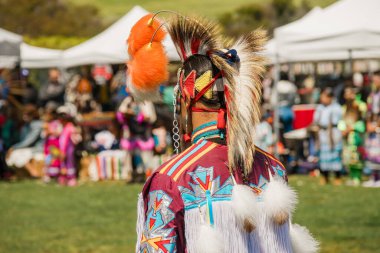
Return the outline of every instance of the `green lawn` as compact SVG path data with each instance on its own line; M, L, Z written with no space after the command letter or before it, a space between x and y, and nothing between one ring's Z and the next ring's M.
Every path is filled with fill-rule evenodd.
M134 251L135 233L136 205L137 194L142 185L126 185L120 182L94 183L89 183L73 188L64 188L53 185L46 186L34 181L25 181L12 183L0 183L0 253L49 253L102 252L113 253ZM371 189L328 186L324 187L317 185L317 180L302 176L291 176L289 181L299 192L300 203L294 217L295 222L307 226L322 243L322 252L358 252L362 253L380 252L380 189Z

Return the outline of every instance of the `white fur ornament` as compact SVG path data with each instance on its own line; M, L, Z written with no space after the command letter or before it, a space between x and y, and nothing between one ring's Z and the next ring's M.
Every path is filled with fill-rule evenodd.
M143 102L145 101L158 102L162 101L162 99L158 89L157 89L150 91L143 91L145 92L140 91L134 87L130 79L131 79L128 75L127 80L127 86L130 90L130 91L134 98L136 102Z
M264 209L268 216L273 218L276 223L280 225L284 224L285 222L289 220L290 215L294 210L297 203L297 197L296 193L293 189L289 187L283 178L276 176L274 177L270 176L270 181L267 186L263 194Z
M220 233L214 228L207 224L202 224L200 228L200 230L197 242L197 252L195 253L224 253L224 246L223 239Z
M253 191L249 186L237 184L235 183L232 193L232 200L231 204L234 211L237 222L242 225L247 232L252 232L256 228L257 224L257 217L259 213L259 208L256 196Z
M319 245L318 241L316 241L310 233L307 228L304 227L297 224L292 224L294 225L290 225L290 232L291 242L293 250L294 253L315 253L319 251Z

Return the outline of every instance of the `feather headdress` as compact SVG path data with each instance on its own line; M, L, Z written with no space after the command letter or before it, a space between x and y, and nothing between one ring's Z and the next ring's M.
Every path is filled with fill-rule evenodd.
M191 55L203 55L208 56L214 65L222 72L223 80L225 86L225 98L227 105L227 114L228 158L230 169L242 168L246 175L251 171L254 157L254 145L255 125L260 121L260 105L262 84L261 83L261 78L264 72L264 58L260 54L266 41L266 33L261 30L257 30L240 38L227 48L233 49L239 61L229 61L230 56L228 51L222 43L222 39L219 34L218 26L208 21L194 19L190 18L178 17L169 24L168 31L183 62L187 60Z
M207 56L212 54L219 50L222 46L218 38L220 31L219 27L213 23L209 21L199 19L199 20L193 18L178 16L169 22L168 28L168 32L171 37L179 55L180 55L182 62L186 61L190 56L196 54L203 55Z
M227 124L228 134L228 158L231 168L241 167L246 175L251 171L253 163L255 150L254 146L255 126L260 122L260 106L262 85L261 78L265 70L264 66L265 58L260 54L266 41L266 33L261 30L256 30L238 39L230 48L234 49L241 60L235 65L236 73L232 73L233 80L228 80L227 84L228 90L227 94L228 116Z
M222 90L225 96L227 120L226 127L228 150L228 158L230 170L242 169L245 175L249 174L253 166L254 154L254 144L255 126L260 120L259 108L261 96L261 77L264 71L264 59L260 54L266 39L266 33L260 30L255 31L238 39L235 43L226 47L232 50L227 50L223 44L219 27L210 21L176 15L166 26L166 30L171 37L183 63L193 55L206 55L220 72L219 76L211 76L208 72L197 79L193 72L185 77L180 75L181 92L186 92L193 100L197 99L196 91L206 98L211 94L204 89L211 89L222 82ZM164 50L161 43L166 32L159 29L163 29L153 16L149 15L140 20L132 32L128 40L131 44L129 50L132 60L128 63L131 87L136 93L145 98L157 93L157 87L159 83L167 79L167 60L164 56ZM152 27L159 31L155 37ZM152 40L148 41L148 35L152 35ZM152 54L150 50L154 50L155 58ZM212 78L222 80L217 82ZM141 35L141 31L146 31Z

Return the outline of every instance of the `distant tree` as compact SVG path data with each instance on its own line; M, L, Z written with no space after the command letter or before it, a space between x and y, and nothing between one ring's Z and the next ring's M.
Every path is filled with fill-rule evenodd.
M272 0L271 2L264 4L256 4L256 3L241 7L233 11L224 14L219 17L219 21L228 36L235 37L253 30L259 27L262 27L268 30L269 34L272 34L274 29L277 27L292 21L302 16L310 10L310 6L307 0L304 0L296 7L292 0Z
M63 0L0 0L0 27L14 32L20 34L32 37L57 35L62 36L73 36L86 37L91 36L97 33L104 27L101 20L98 9L90 5L75 5Z
M271 4L269 5L272 11L272 17L275 22L274 24L274 28L288 23L297 19L301 17L311 10L311 6L308 0L303 0L296 6L293 1L294 0L272 0Z
M234 11L223 14L219 19L219 21L223 27L225 31L229 36L236 37L244 33L246 33L252 30L255 26L256 28L261 26L266 27L270 26L270 20L267 18L269 14L267 10L264 5L258 4L250 4L252 5L244 6L239 8Z
M66 49L74 46L87 40L88 40L88 37L78 37L54 35L55 36L44 36L34 37L24 36L23 38L25 42L31 45L47 48L62 49Z

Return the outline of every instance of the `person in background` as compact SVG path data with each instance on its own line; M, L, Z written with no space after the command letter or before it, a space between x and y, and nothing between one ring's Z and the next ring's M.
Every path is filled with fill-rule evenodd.
M346 87L344 92L345 104L342 108L343 108L343 119L339 122L338 127L342 132L344 145L343 148L343 164L349 169L350 173L350 181L348 181L348 185L358 186L360 185L361 177L363 166L363 158L364 154L363 149L364 138L365 128L365 123L364 118L366 114L366 104L356 97L357 88L351 87Z
M0 113L2 118L0 139L2 140L3 151L5 152L13 145L19 141L19 131L15 131L13 130L18 128L17 127L19 123L18 117L18 113L15 108L11 106L5 101L4 100L1 104L0 109Z
M277 88L277 99L275 96L275 92L273 92L271 100L272 106L279 105L279 117L282 124L282 128L281 133L287 133L293 129L294 112L293 114L292 107L298 98L297 89L296 85L289 80L289 75L285 72L281 72L281 77L278 83Z
M320 103L317 107L314 116L314 122L319 128L318 136L319 140L319 163L321 172L323 176L321 180L321 184L327 184L329 181L329 172L335 172L336 177L334 183L336 185L341 185L342 160L341 156L342 150L342 135L337 126L342 117L342 110L340 105L334 101L334 96L332 88L326 88L321 92L320 99Z
M33 160L40 160L40 154L42 154L43 141L41 137L42 127L42 122L39 118L39 116L36 105L29 104L23 107L23 115L22 119L24 123L21 129L20 134L20 141L12 146L8 151L6 161L9 167L26 168L32 177L36 177L38 173L33 165Z
M6 101L4 100L0 100L0 179L4 178L8 178L10 174L5 161L5 155L7 150L10 145L12 134L10 134L16 131L10 131L13 127L14 122L10 119L8 119L8 115L9 115ZM8 137L7 139L5 138Z
M5 69L4 69L0 71L0 101L4 101L7 100L9 92L9 87L11 79L11 74L9 70Z
M64 103L65 85L59 80L60 78L60 74L59 70L55 69L50 69L49 72L49 79L47 83L41 87L40 86L39 95L39 100L41 104L41 106L45 106L48 102L52 101L58 103L59 105L63 105Z
M126 88L126 79L125 70L124 66L120 65L119 68L116 73L113 77L111 81L110 86L112 97L111 99L113 108L117 108L117 106L121 104L121 103L124 99L126 97L129 95Z
M273 153L273 149L274 141L275 140L272 127L269 123L268 120L270 116L269 113L263 113L262 116L261 121L256 127L256 133L255 140L256 146L269 153Z
M340 104L340 105L344 105L345 103L344 92L346 87L350 87L353 86L353 76L351 75L341 75L335 83L331 85L328 86L333 88L333 94L336 99L336 102Z
M76 105L78 112L78 113L82 114L85 113L89 113L93 111L100 111L100 107L94 99L93 96L93 91L92 93L93 88L91 82L88 77L84 76L81 76L77 84L76 89L76 96L74 104Z
M21 81L23 88L24 93L22 97L22 103L25 104L37 104L38 100L38 91L30 81L29 78L29 71L25 69L24 68L21 72Z
M353 74L353 84L357 89L357 93L361 101L366 102L370 93L371 93L371 88L369 85L365 85L365 82L363 74L359 72L357 72Z
M313 104L317 102L316 97L317 88L316 90L315 87L315 80L313 76L309 75L304 79L302 83L302 87L298 90L298 92L300 95L300 103L303 104Z
M111 100L110 87L109 83L113 75L113 71L111 66L107 64L95 64L92 69L91 71L91 75L95 82L94 97L95 98L97 102L101 104L103 110L106 111L111 110L110 105Z
M121 149L126 150L127 154L127 164L132 167L135 174L135 176L129 175L127 181L137 180L138 181L145 181L145 177L149 175L153 168L152 163L154 144L154 140L152 136L152 125L156 120L157 118L153 103L149 102L139 103L134 101L132 97L130 96L125 98L118 109L117 116L118 121L123 127L121 139L120 143Z
M59 145L61 156L61 163L60 174L58 178L58 181L60 185L75 186L77 183L77 179L76 181L77 173L75 163L75 145L81 141L81 137L78 130L74 124L74 119L76 115L76 109L74 105L70 104L65 105L61 106L57 109L58 117L63 127L62 133L59 138Z
M154 156L152 166L153 169L155 169L162 165L170 156L168 151L170 143L170 135L166 129L165 126L165 121L160 118L159 117L155 123L154 123L152 132L154 140L155 145L154 148Z
M271 100L271 96L273 88L273 68L270 68L265 75L263 81L263 86L262 95L263 93L262 99L262 103L267 106L270 105Z
M60 172L61 162L60 160L61 156L59 144L59 139L62 132L62 125L58 119L57 121L56 109L57 111L57 106L54 102L49 102L45 108L45 113L43 119L45 121L42 135L44 136L45 140L44 146L45 164L44 175L43 180L46 184L52 180L50 179L56 179Z
M368 104L367 128L366 151L367 155L366 162L366 166L372 170L372 175L370 180L363 183L363 187L380 187L380 70L374 73L373 78L373 89L370 95L369 95L367 104Z

